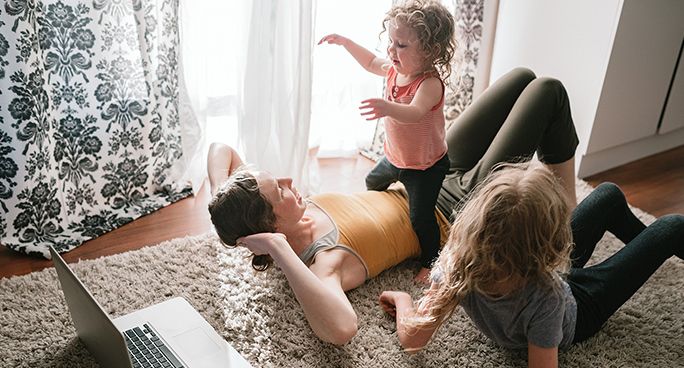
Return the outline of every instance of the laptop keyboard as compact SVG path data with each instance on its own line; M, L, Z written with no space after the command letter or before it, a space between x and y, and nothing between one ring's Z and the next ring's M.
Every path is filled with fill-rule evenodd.
M156 368L182 368L183 366L160 338L158 337L156 332L147 324L124 331L124 336L131 360L133 368L145 368L149 367Z

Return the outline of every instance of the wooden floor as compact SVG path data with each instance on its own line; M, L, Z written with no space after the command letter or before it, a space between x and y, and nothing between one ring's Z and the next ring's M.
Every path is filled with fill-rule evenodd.
M671 213L677 213L684 214L684 145L674 149L630 163L625 165L584 179L594 187L604 181L611 181L619 185L626 194L630 204L643 210L657 217Z
M209 196L206 184L196 196L184 199L125 225L120 228L87 242L74 250L63 255L67 262L72 262L82 259L90 259L125 252L179 237L202 234L210 230L211 226L207 210ZM669 213L684 213L684 146L590 177L586 180L594 186L603 181L612 181L621 186L631 204L657 216ZM311 179L318 182L321 192L338 192L351 193L364 190L364 176L373 167L373 162L363 157L359 156L354 158L318 159L320 177ZM52 265L51 261L36 257L31 257L12 251L0 245L0 278L26 274Z

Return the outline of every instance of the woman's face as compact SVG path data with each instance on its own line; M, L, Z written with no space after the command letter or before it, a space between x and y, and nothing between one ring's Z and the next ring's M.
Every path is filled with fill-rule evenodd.
M260 192L264 195L271 205L276 219L276 229L283 229L296 223L302 218L307 205L302 199L297 190L293 187L291 178L276 178L268 172L256 172L255 176Z

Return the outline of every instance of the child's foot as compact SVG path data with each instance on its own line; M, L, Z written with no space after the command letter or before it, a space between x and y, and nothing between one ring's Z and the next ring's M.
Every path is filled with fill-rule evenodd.
M422 267L420 270L414 278L414 281L425 285L429 285L430 283L429 277L430 273L430 269Z

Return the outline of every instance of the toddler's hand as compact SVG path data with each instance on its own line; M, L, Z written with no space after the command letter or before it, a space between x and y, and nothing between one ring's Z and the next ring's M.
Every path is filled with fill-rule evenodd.
M337 34L331 34L324 36L318 43L318 45L325 43L344 46L348 41L349 40L345 37Z
M379 98L373 98L371 99L363 100L359 109L362 110L361 115L366 117L366 120L375 120L384 117L388 115L389 104L386 100Z

